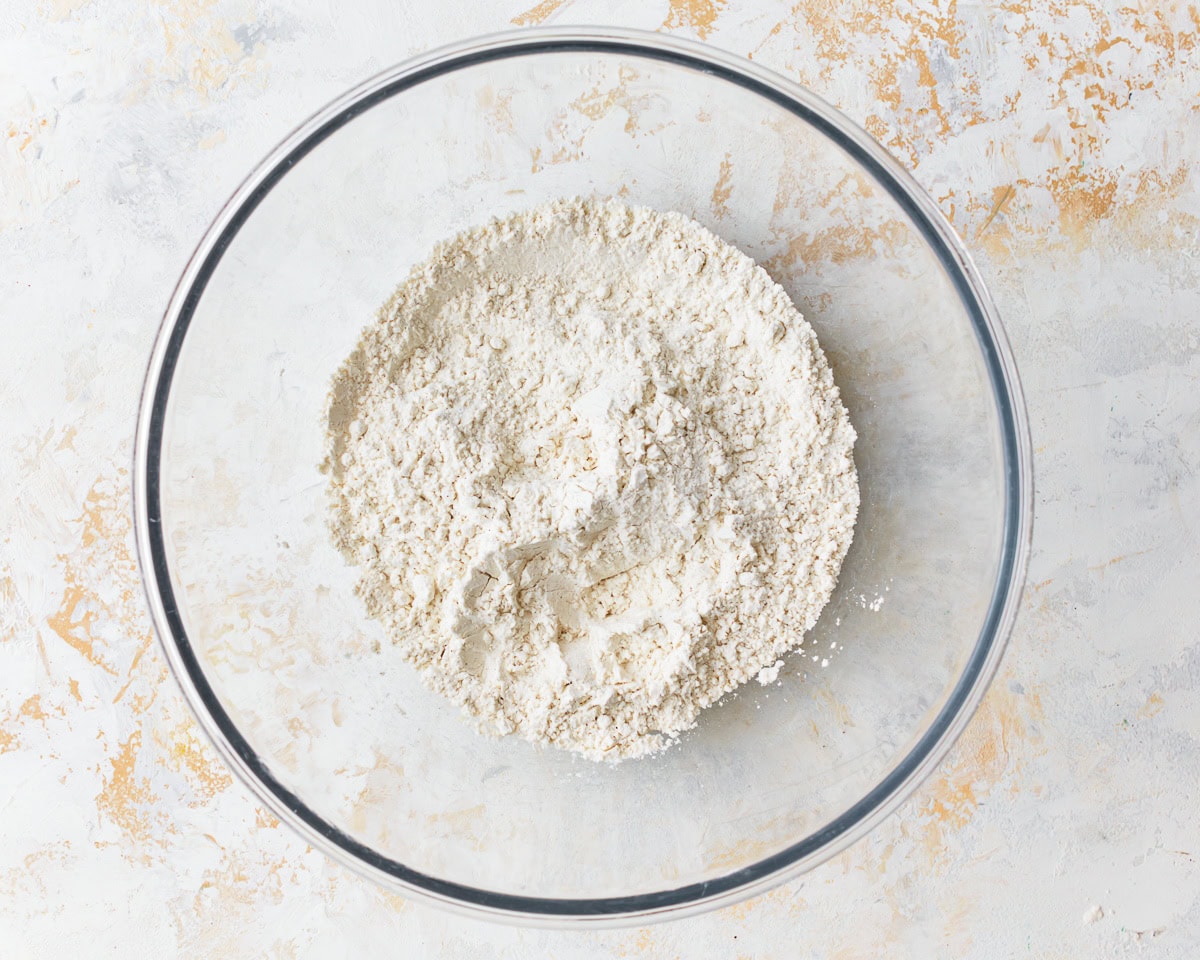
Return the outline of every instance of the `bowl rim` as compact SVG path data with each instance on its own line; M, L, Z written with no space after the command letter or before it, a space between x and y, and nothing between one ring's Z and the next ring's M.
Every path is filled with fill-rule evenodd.
M812 92L749 59L695 41L647 31L607 26L528 27L470 38L413 57L352 88L303 122L250 173L218 213L192 254L172 293L153 347L141 395L134 446L133 497L136 547L143 586L161 648L195 718L228 766L265 806L309 844L340 864L403 895L475 917L541 926L618 926L698 913L760 894L817 866L857 841L898 808L934 770L969 723L995 673L1013 627L1023 589L1032 533L1032 454L1025 403L1012 353L994 304L966 248L936 204L905 168L864 130ZM943 707L906 756L861 799L821 829L750 865L712 880L644 894L590 898L546 898L488 891L424 874L380 854L326 822L270 773L220 704L187 637L172 587L162 522L159 469L171 384L189 323L220 258L259 203L297 161L356 116L409 88L467 67L508 58L567 52L618 54L664 62L709 74L770 100L822 132L858 162L889 193L921 233L953 283L974 328L999 413L1004 464L1005 511L1000 559L990 604L971 655Z

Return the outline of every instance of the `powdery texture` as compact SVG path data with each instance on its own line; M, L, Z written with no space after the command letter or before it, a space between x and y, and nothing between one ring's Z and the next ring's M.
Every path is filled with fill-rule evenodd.
M814 332L764 270L691 219L607 201L570 200L527 211L445 242L402 284L336 377L329 409L329 458L335 543L360 569L359 590L369 610L432 689L460 704L488 730L569 748L591 758L618 759L655 751L694 724L701 709L765 669L800 641L830 597L852 535L860 496L852 454L855 435Z

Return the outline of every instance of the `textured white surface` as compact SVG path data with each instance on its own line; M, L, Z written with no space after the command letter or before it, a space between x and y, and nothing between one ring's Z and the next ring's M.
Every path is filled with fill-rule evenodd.
M883 9L858 2L830 17L822 4L681 0L657 3L549 0L528 11L521 3L355 4L49 0L0 15L0 332L0 840L0 939L7 957L333 956L370 955L633 957L1192 956L1200 935L1200 639L1200 530L1200 192L1195 160L1200 146L1200 12L1185 4L1124 9L1032 3ZM366 75L429 46L516 23L601 21L694 34L791 75L842 107L912 167L974 249L1007 323L1029 399L1038 489L1034 551L1024 609L1000 676L964 739L934 779L870 838L799 882L734 909L642 931L576 935L487 927L400 902L330 864L263 815L201 742L152 642L131 555L127 462L141 374L167 293L208 220L248 168L309 112Z

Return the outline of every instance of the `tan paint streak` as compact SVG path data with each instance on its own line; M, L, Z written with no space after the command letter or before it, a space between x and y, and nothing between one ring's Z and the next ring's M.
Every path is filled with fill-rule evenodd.
M957 205L954 201L956 196L956 191L949 187L945 192L933 197L948 219L954 224L957 211Z
M984 798L1005 778L1018 774L1022 763L1013 756L1014 743L1022 743L1022 757L1041 748L1041 737L1031 728L1044 718L1040 695L1033 691L1021 696L1012 692L1001 678L989 691L978 712L949 759L921 792L926 799L917 827L918 839L930 862L938 861L944 853L947 838L970 822Z
M255 827L262 829L277 829L280 825L280 821L268 812L256 807Z
M747 58L752 60L757 52L769 41L780 34L783 28L788 22L787 20L782 20L775 23L764 38L754 50L747 52ZM794 7L792 12L794 15Z
M475 850L483 850L483 842L481 836L486 807L481 804L468 808L432 815L427 819L432 830L448 832L458 840L468 840Z
M942 88L934 72L930 52L935 49L949 60L960 60L964 31L955 2L930 8L908 7L901 11L889 6L856 8L853 16L836 15L811 0L806 0L793 8L791 20L803 20L804 32L815 41L817 70L822 78L831 80L834 66L861 57L866 43L870 48L866 79L876 100L885 110L867 117L864 122L871 135L915 163L932 136L943 137L950 131L950 114L941 101ZM979 92L976 79L959 77L961 84L955 114L967 126L986 118L973 106ZM938 120L934 127L927 122L930 114Z
M750 863L761 860L779 850L781 844L778 838L792 835L795 830L794 818L789 815L775 817L767 821L757 821L754 832L757 836L729 845L708 847L702 852L706 868L726 872L742 868ZM832 697L826 695L832 702ZM844 723L849 726L854 724Z
M94 545L100 538L113 532L113 526L106 510L108 499L100 492L98 480L87 495L84 502L80 519L83 523L81 542L85 547Z
M938 133L943 136L949 134L951 129L949 115L942 105L938 92L938 84L926 49L915 49L913 53L913 58L918 68L918 84L928 89L929 103L929 109L938 117L939 123Z
M756 839L742 842L705 855L705 865L708 869L729 871L739 869L764 858L777 851L779 845Z
M625 132L630 135L641 133L639 116L644 105L644 98L632 95L629 91L628 84L639 76L636 70L629 65L620 67L616 84L606 89L600 84L570 103L570 107L590 120L598 121L615 108L623 109L626 113ZM582 144L582 137L571 142L577 151ZM644 132L654 133L661 129L660 125Z
M74 440L77 435L79 429L74 425L70 425L65 430L61 439L55 448L56 452L67 450L74 450Z
M113 701L114 705L122 699L133 681L136 669L145 654L153 642L153 635L148 632L143 632L139 639L139 645L133 656L126 674L126 681L115 696Z
M229 923L231 916L248 921L267 903L281 904L285 897L284 881L295 878L299 866L289 857L271 858L244 848L223 848L219 865L205 871L188 911L192 923L197 918L212 918L213 922L203 943L208 949L200 952L206 956L236 955L237 927Z
M525 26L541 24L563 6L568 0L543 0L543 2L515 17L510 22L516 25Z
M41 633L39 630L36 635L39 657L47 676L52 674L51 668L44 641Z
M136 715L146 710L156 701L159 684L166 679L166 665L145 656L154 642L142 607L136 564L132 556L129 538L131 523L127 507L128 472L122 468L114 477L99 477L92 486L81 508L79 542L77 548L59 556L66 584L59 609L45 621L53 633L76 650L95 667L114 677L124 674L125 681L113 700L118 703L128 697L128 709ZM116 624L124 637L137 642L132 650L124 643L109 648L104 639L93 631L97 623ZM71 690L78 693L78 683Z
M618 944L616 948L616 956L623 958L649 958L656 950L656 944L653 931L648 928L641 928L632 932L636 934L632 942L628 944Z
M50 716L43 707L40 694L36 694L27 698L14 714L9 714L0 725L0 753L7 752L19 745L18 728L27 720L38 720L44 725ZM58 716L65 716L65 710L61 708L52 708Z
M226 789L232 784L232 777L211 753L207 745L196 736L192 723L185 719L164 737L156 735L155 739L164 750L164 760L167 767L185 775L196 797L189 805L194 807L199 806Z
M1139 718L1146 719L1150 718L1158 714L1164 708L1164 700L1161 694L1157 692L1151 693L1146 702L1139 710L1137 714Z
M610 87L600 83L570 103L566 109L559 112L548 125L545 132L546 148L538 146L531 148L531 173L537 173L546 166L574 162L583 156L583 144L591 128L578 121L573 113L595 123L617 108L624 110L626 115L624 129L629 135L654 133L666 126L667 121L644 131L640 125L640 115L650 98L629 94L628 83L639 76L632 66L620 66L617 81Z
M66 643L81 654L87 661L110 675L117 676L117 670L103 660L95 650L95 640L89 635L96 616L95 611L85 611L76 619L76 612L80 605L92 599L78 584L68 580L58 611L47 619L48 627Z
M511 133L514 129L514 118L511 110L514 93L498 93L493 87L489 86L480 90L477 96L477 101L483 114L497 131L503 133Z
M733 168L731 154L727 152L720 163L719 174L711 195L711 206L715 216L723 218L728 215L728 202L731 196L732 188L732 172Z
M96 805L99 813L106 816L134 840L140 843L150 840L152 833L152 824L150 816L144 808L159 799L152 792L148 778L137 776L135 770L137 758L141 745L141 730L133 732L125 742L120 745L116 756L109 760L113 774L105 780L103 788L96 798Z
M871 136L882 143L886 140L890 131L888 126L879 116L873 115L864 119L864 127Z
M1039 184L1049 192L1058 213L1058 237L1049 236L1042 221L1008 214L1004 228L997 222L987 234L977 238L983 247L998 256L1006 254L1006 247L1016 239L1042 246L1055 239L1069 248L1081 249L1087 246L1103 223L1110 223L1127 238L1127 242L1137 241L1156 251L1169 251L1189 243L1200 222L1200 217L1184 212L1175 212L1164 225L1158 218L1158 212L1189 189L1189 170L1183 165L1170 172L1149 169L1137 172L1132 185L1119 183L1117 174L1106 170L1087 172L1076 165L1062 165L1058 172L1045 180L1020 179L1016 185L1025 190L1036 190Z
M18 715L32 719L45 721L48 717L41 705L41 700L40 695L35 695L28 698L18 710Z
M207 100L218 94L227 95L236 82L253 74L259 67L253 51L245 50L233 34L231 23L215 0L159 0L157 19L162 29L162 49L160 54L144 64L145 80L142 88L129 91L131 101L163 80L174 81L166 89L178 89L182 94Z
M714 27L721 10L725 6L726 0L670 0L669 14L663 23L663 27L669 29L689 28L695 31L699 39L706 39Z
M1133 558L1145 555L1151 552L1150 548L1125 554L1115 556L1099 564L1089 566L1087 569L1093 572L1101 571L1111 566Z
M845 730L857 726L844 702L836 697L831 691L823 687L819 687L813 691L813 697L824 704L835 725Z
M997 188L995 192L996 198L986 220L984 222L977 233L977 236L983 234L999 214L1015 195L1015 186L1010 183L1007 187Z
M1045 184L1058 208L1061 228L1067 236L1080 239L1090 234L1095 221L1108 217L1113 211L1116 201L1118 186L1115 174L1106 170L1084 173L1077 170L1069 170L1060 175L1052 178Z
M485 811L484 805L480 804L472 807L438 814L433 814L430 818L431 822L447 824L456 828L470 825L484 815Z
M971 783L943 780L934 786L934 796L928 808L929 813L943 825L955 829L962 827L970 818L978 805L978 799ZM982 753L977 757L982 763L995 758L995 745L989 745L986 758Z
M63 594L57 610L45 621L51 631L85 658L88 662L112 676L117 676L119 671L93 634L93 628L101 613L119 620L141 639L131 667L137 663L150 641L150 635L134 612L141 610L136 598L137 586L136 567L126 541L130 523L123 496L110 488L112 482L99 477L88 492L77 520L81 525L78 552L58 556L65 565ZM92 578L105 577L104 588L111 587L114 575L121 586L116 607L105 601L90 582ZM128 471L120 470L116 482L123 484Z
M133 683L132 677L127 677L126 681L118 690L113 699L113 704L119 703Z
M900 221L890 221L876 227L837 225L811 235L801 234L790 239L785 251L768 260L765 265L771 276L778 276L800 267L805 267L824 262L844 264L900 247L908 237L908 228Z
M1090 241L1097 223L1140 205L1147 182L1165 175L1151 168L1134 173L1101 167L1093 161L1101 152L1106 123L1112 113L1138 107L1137 93L1153 90L1160 78L1176 71L1200 42L1200 25L1193 6L1189 10L1194 29L1172 29L1160 9L1119 8L1115 10L1085 1L1069 8L1053 5L1048 9L1057 21L1069 15L1089 20L1089 29L1070 34L1029 25L1018 31L1016 40L1033 48L1025 61L1031 74L1044 71L1047 65L1062 64L1047 78L1054 88L1053 104L1066 120L1062 138L1047 123L1032 139L1038 145L1052 138L1059 165L1048 174L1017 182L1022 188L1047 188L1058 210L1059 229L1064 238L1081 248ZM1138 235L1159 247L1160 224L1128 223ZM1017 224L1043 243L1045 239L1042 222ZM1026 0L1008 6L1014 13L1026 14L1035 7ZM1129 51L1113 62L1108 53L1118 47ZM1155 197L1159 202L1150 205L1154 213L1163 208L1162 197ZM987 241L995 253L999 236Z
M22 607L16 585L11 576L0 577L0 611L7 614L2 622L10 622L7 613L8 609L24 612L18 608ZM0 639L6 640L10 638L11 633L5 633Z
M404 768L383 754L376 753L371 767L356 771L356 775L367 774L363 779L363 785L353 803L350 821L351 828L361 834L368 830L373 814L386 803L398 784L405 784Z
M381 889L377 889L376 893L388 906L394 912L405 912L412 910L412 905L400 896Z

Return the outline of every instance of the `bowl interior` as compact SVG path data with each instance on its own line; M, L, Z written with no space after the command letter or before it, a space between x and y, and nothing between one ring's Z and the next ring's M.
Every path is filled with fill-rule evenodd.
M222 246L171 365L157 469L165 568L182 630L217 703L278 788L256 787L326 823L336 843L419 885L457 884L494 894L580 900L641 896L731 878L806 841L810 850L902 762L940 713L975 649L995 592L1004 543L1005 471L1001 417L977 331L945 267L899 201L819 126L761 92L712 72L633 49L520 52L429 72L342 120L278 178ZM863 500L856 536L833 601L773 686L750 685L708 712L682 743L658 757L606 767L517 741L484 739L449 704L426 692L352 594L354 574L330 544L322 461L325 402L332 375L382 302L436 241L494 216L560 197L594 194L689 214L761 263L787 290L818 332L860 436L856 450Z

